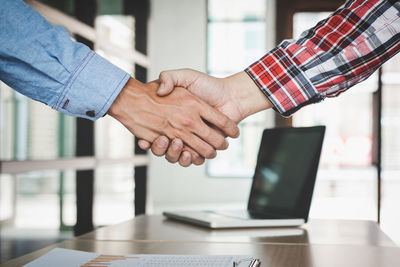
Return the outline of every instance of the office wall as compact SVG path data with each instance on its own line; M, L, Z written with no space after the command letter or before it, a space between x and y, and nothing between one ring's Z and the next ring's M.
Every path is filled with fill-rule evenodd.
M150 79L156 79L162 70L188 67L201 71L206 71L206 29L207 25L206 0L189 1L185 0L151 0L151 7L149 51L151 60ZM250 179L230 178L210 178L206 176L205 166L183 168L177 165L169 164L165 159L151 156L149 172L148 207L150 212L159 212L166 208L186 207L190 206L211 207L215 204L238 203L245 203L250 189Z

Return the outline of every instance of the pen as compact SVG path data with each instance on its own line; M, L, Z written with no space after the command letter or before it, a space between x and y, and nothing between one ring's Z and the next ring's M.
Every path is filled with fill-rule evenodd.
M249 267L257 267L261 266L261 263L259 259L253 259L250 264Z
M233 267L239 267L239 265L243 262L247 262L251 260L250 264L247 266L252 267L257 267L261 266L261 263L259 259L243 259L245 260L241 260L237 262L235 260L233 263Z

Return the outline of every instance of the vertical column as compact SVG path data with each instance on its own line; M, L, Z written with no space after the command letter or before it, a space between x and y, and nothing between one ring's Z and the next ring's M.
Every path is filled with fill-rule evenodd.
M135 49L140 52L146 55L147 53L148 25L150 6L149 0L124 0L124 10L125 14L134 16L135 20ZM147 180L147 166L143 166L139 167L135 167L134 171L135 187L135 215L145 214L146 210L146 202ZM135 78L142 82L147 82L147 69L139 65L135 64ZM141 150L138 146L138 139L135 137L135 155L141 155L146 154L146 151Z
M286 39L291 39L293 35L293 18L294 12L293 1L289 0L276 0L276 26L275 35L276 45L282 41ZM292 117L286 118L282 117L279 113L275 113L275 127L279 127L292 126Z
M381 215L381 193L382 171L381 173L382 167L382 135L381 137L382 131L382 127L381 123L382 117L382 68L380 68L378 74L378 89L373 94L373 128L372 135L373 139L372 154L372 164L375 165L377 174L377 222L380 223Z
M94 170L88 170L84 171L77 171L76 176L76 194L77 216L77 221L74 230L75 235L81 235L90 231L93 230L93 204L94 182ZM77 118L76 141L76 156L94 156L94 124L92 121L80 118ZM81 21L91 26L94 26L94 22L97 11L97 0L74 0L76 18ZM90 41L80 36L76 36L77 41L85 44L93 50L93 43Z

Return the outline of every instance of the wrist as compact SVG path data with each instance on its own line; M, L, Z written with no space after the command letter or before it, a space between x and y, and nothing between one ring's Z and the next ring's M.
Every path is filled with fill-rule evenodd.
M122 105L126 94L128 94L128 91L133 89L134 88L139 86L143 84L142 83L133 78L130 78L121 91L113 103L110 107L107 113L109 115L116 119L122 115L123 114L123 110Z
M236 102L242 115L243 119L253 114L266 109L273 107L273 106L269 100L262 91L256 84L248 75L248 74L243 71L224 78L224 86L230 91L234 102Z

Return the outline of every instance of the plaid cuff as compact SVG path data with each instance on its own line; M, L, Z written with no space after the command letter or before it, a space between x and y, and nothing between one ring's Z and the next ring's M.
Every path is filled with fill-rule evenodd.
M315 88L312 83L298 65L305 62L311 58L316 58L312 50L306 47L291 43L285 40L284 42L247 68L245 72L250 76L271 102L275 106L275 110L279 111L284 116L289 116L302 107L308 104L318 102L324 99L324 96L319 93Z

